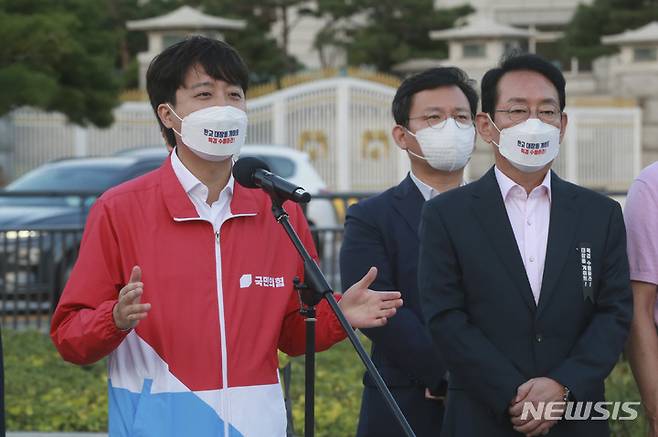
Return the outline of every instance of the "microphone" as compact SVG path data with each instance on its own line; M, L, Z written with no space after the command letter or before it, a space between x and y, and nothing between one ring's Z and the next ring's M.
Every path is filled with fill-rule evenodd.
M270 172L269 166L263 161L254 157L244 157L239 159L233 166L232 173L236 181L241 185L247 188L260 188L271 195L275 195L284 200L290 200L297 203L308 203L311 199L311 195L302 188Z

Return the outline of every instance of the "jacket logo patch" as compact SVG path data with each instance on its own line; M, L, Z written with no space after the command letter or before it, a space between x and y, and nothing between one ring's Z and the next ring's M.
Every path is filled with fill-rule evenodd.
M252 282L252 275L250 274L244 274L240 279L240 288L247 288L251 286Z
M285 287L284 277L277 277L277 278L265 276L255 276L254 283L258 286L274 288L280 288Z
M285 288L285 277L255 276L250 275L252 274L243 274L240 280L240 288L247 288L253 285L261 287L272 288Z

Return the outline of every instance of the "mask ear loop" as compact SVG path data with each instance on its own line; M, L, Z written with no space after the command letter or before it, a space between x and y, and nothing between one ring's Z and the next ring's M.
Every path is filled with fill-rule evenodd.
M399 126L401 127L405 130L411 135L415 138L417 138L416 134L415 134L408 129L407 127L400 125Z
M418 155L411 151L407 148L403 149L409 154L415 157L423 160L428 161L428 160L426 157ZM417 138L417 136L406 127L405 126L399 125L401 127L405 130L412 136L415 138Z
M411 155L415 157L423 160L428 161L428 159L426 157L416 154L408 149L405 149L406 152Z
M167 103L165 103L166 105L172 112L181 122L182 124L183 120L183 119L179 117L175 110ZM182 138L182 135L176 129L172 127L171 129Z
M487 113L487 116L491 123L494 127L499 133L500 134L502 134L501 130L500 130L492 119L489 113ZM498 144L492 139L491 142L495 145L500 149L500 145Z

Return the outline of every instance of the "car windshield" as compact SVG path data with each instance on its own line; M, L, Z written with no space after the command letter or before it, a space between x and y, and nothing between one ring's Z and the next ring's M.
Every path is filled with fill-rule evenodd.
M26 174L7 186L5 191L17 193L25 191L36 192L85 192L100 193L119 182L121 168L114 166L95 166L91 167L71 166L45 166L34 170ZM0 205L76 206L80 206L83 200L78 196L36 196L14 197L0 195Z

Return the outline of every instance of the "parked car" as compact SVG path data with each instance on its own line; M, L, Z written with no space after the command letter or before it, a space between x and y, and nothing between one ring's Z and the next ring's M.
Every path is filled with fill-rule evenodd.
M76 158L58 160L47 163L23 175L0 191L0 228L16 228L64 226L83 226L90 206L97 196L109 188L159 167L165 156L124 156L122 157Z
M2 312L25 312L48 311L59 296L76 258L83 227L90 208L97 196L109 188L159 167L165 157L126 157L84 158L63 159L45 164L25 174L0 191L0 302Z
M267 163L273 173L303 188L312 195L326 194L326 184L311 163L308 154L285 146L259 145L243 146L240 157L250 156L258 158ZM336 234L343 227L338 221L336 211L332 202L327 199L312 199L305 207L305 214L311 229L315 245L321 261L321 267L328 276L330 283L338 284L338 258L337 254L339 246ZM330 230L327 232L318 232L317 229Z

